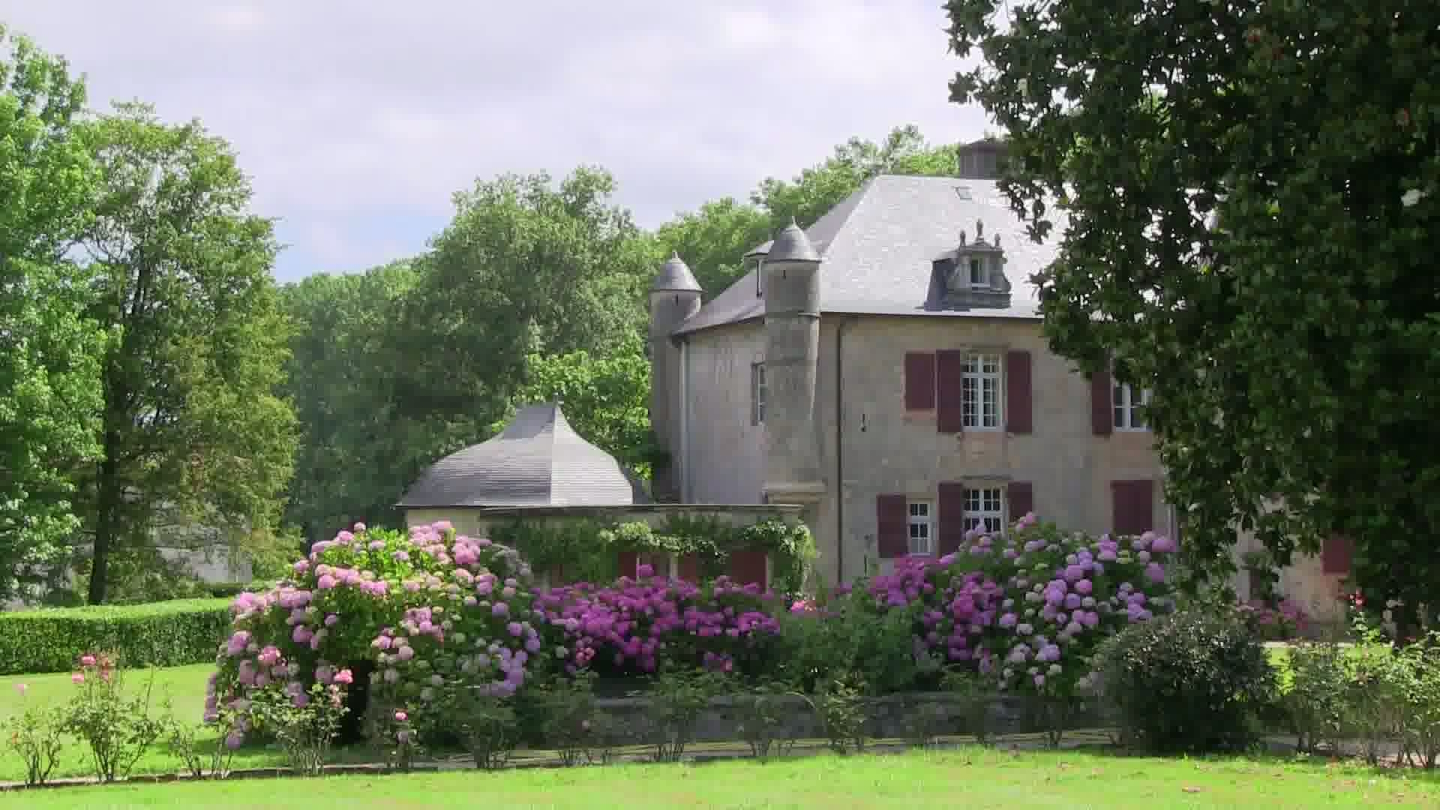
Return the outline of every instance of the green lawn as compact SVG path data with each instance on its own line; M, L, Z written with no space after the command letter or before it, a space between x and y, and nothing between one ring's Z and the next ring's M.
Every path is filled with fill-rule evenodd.
M153 716L161 716L161 701L168 695L176 717L190 723L199 724L203 712L206 681L214 667L211 663L153 670L155 676L152 696ZM43 704L58 705L69 699L75 688L68 673L0 677L0 723L23 711L25 704ZM133 773L170 773L183 771L183 763L163 743L149 750L136 767ZM92 776L86 746L77 742L70 742L64 751L59 766L51 778ZM283 754L263 749L242 749L235 757L235 768L276 766L285 764ZM24 781L24 767L20 758L0 743L0 782ZM142 688L151 670L126 671L124 686L127 692ZM23 701L16 687L24 683L27 688ZM206 730L203 739L215 739L214 732Z
M974 749L949 752L843 758L819 756L761 764L748 760L696 766L620 766L558 770L525 770L494 774L471 771L408 775L114 786L0 794L0 810L71 810L75 808L229 808L282 807L365 809L497 807L618 808L755 807L836 809L881 807L994 808L1223 808L1440 807L1440 786L1429 777L1384 775L1353 767L1275 762L1164 760L1063 752L1008 752Z

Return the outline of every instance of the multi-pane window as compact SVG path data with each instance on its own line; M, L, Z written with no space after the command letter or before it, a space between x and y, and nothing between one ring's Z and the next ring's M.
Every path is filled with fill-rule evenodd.
M1003 531L1004 523L1002 492L1001 488L968 488L965 492L964 526L966 530L978 529L988 534L998 534Z
M912 555L933 555L931 508L930 502L922 501L908 501L907 506L908 553Z
M765 417L767 389L765 364L761 362L751 364L751 389L752 411L751 415L752 425L759 425L764 423Z
M998 429L1000 425L1000 355L992 353L973 353L966 356L962 373L962 403L963 425L965 429Z
M1138 391L1126 383L1116 383L1113 387L1112 401L1114 413L1114 428L1122 430L1146 430L1147 426L1143 409L1150 401L1150 391L1143 389Z

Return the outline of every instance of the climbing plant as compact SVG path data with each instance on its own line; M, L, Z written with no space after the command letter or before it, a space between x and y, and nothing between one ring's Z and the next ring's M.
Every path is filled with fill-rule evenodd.
M610 521L594 518L571 518L544 520L513 520L490 528L490 539L518 549L536 571L550 571L562 566L568 579L595 582L611 581L619 574L619 554L623 552L695 555L701 580L712 579L724 573L731 553L743 550L766 551L772 562L772 590L793 593L802 591L817 553L813 538L805 524L773 518L742 526L732 525L714 516L679 515L668 517L663 524L655 528L643 521Z

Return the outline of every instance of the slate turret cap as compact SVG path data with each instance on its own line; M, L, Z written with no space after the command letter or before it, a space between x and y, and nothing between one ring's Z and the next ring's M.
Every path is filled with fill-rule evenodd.
M766 257L766 263L785 262L795 262L818 263L822 260L793 218L791 223L783 229L773 242Z
M675 253L669 260L664 263L652 283L651 292L699 292L703 291L685 262Z

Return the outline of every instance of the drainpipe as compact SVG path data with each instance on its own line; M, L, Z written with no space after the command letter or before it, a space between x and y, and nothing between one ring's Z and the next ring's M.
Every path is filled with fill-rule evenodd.
M690 361L688 347L688 337L681 337L679 347L680 351L679 410L680 432L679 451L680 457L678 467L680 475L680 498L682 503L692 503L692 490L690 469L689 392L689 373Z
M843 474L844 470L843 431L844 418L843 409L843 339L845 328L853 322L853 318L845 318L840 320L837 326L835 345L835 490L836 499L837 577L834 584L838 585L843 581L844 569L844 509Z

